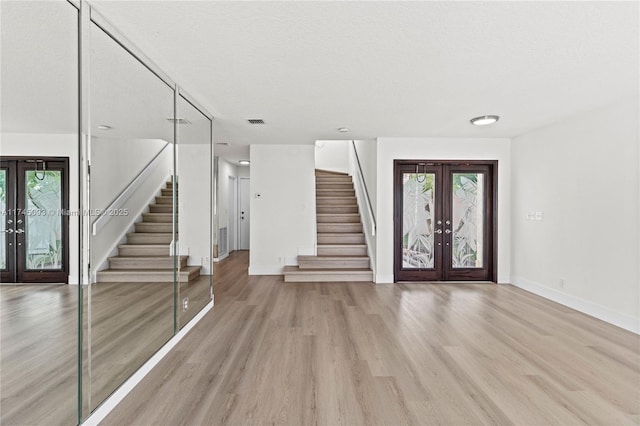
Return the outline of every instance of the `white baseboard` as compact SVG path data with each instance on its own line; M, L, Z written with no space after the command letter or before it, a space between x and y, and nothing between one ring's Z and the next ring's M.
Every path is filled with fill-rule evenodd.
M229 253L226 253L221 256L213 259L214 263L217 262L219 262L225 259L229 256Z
M84 426L96 426L106 417L165 356L204 316L209 311L213 308L213 301L208 304L188 323L162 347L109 397L81 424Z
M250 266L248 270L248 275L283 275L283 270L282 266L259 266L261 267Z
M294 257L285 257L285 266L298 266L298 257L296 256L292 256Z
M512 284L517 287L521 288L537 295L561 304L606 322L640 335L640 318L635 318L590 301L571 295L526 279L512 276Z

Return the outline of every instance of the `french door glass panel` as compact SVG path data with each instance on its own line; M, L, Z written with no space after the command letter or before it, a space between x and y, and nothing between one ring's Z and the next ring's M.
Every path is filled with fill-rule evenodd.
M0 172L0 210L4 217L0 221L0 269L3 270L7 269L6 230L7 230L6 221L7 210L6 205L7 183L7 172L4 168Z
M40 171L30 170L25 172L26 213L25 218L26 270L59 270L63 267L62 210L62 171Z
M482 268L484 264L483 253L484 217L483 213L484 199L484 173L452 173L452 237L452 268Z
M402 261L404 269L433 269L435 252L434 226L436 178L434 173L403 173L403 214L402 245Z

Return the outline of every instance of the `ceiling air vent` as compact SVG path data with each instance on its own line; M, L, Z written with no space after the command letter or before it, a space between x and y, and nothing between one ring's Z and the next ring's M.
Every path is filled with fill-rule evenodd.
M257 119L253 118L255 119L247 119L248 122L253 125L261 124L265 124L264 120L262 119Z
M230 145L229 142L216 142L215 144L217 145L228 146Z

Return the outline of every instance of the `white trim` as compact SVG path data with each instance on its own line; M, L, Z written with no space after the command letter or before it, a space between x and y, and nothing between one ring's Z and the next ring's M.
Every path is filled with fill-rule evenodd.
M392 274L376 274L375 277L375 283L377 284L381 284L394 283L394 275Z
M299 265L297 256L288 256L284 258L285 264L284 262L285 266L297 266Z
M250 266L248 270L248 275L283 275L283 270L282 266L262 266L260 267Z
M636 318L613 310L609 308L587 300L565 293L520 277L512 277L512 281L513 285L537 295L561 304L606 322L637 334L640 334L640 318Z
M81 424L85 426L91 426L98 425L135 387L177 344L204 316L208 312L213 308L213 301L211 301L188 323L163 346L128 379L108 398Z
M219 262L227 258L228 257L230 253L228 252L224 254L223 255L213 259L214 262Z

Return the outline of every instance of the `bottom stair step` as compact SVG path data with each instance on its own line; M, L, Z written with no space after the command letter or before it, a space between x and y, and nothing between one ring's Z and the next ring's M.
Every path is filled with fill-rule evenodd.
M298 256L298 264L300 269L366 269L370 268L369 256Z
M371 269L342 269L338 270L322 269L301 269L296 266L286 266L283 271L285 282L373 282L373 273Z
M105 270L97 272L97 282L116 282L129 283L146 282L169 283L173 282L174 277L173 270ZM179 282L189 282L200 276L201 266L188 266L180 269L179 278Z

